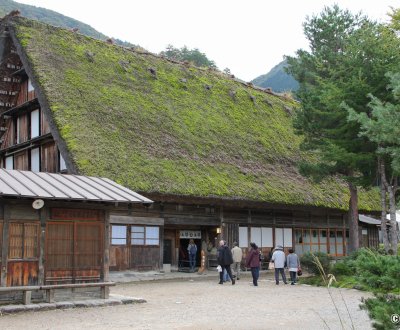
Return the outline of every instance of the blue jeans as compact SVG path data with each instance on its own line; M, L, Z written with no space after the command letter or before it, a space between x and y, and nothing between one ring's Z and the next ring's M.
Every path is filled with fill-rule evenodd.
M193 269L194 269L196 262L196 254L189 254L189 260L190 268Z
M251 270L253 281L254 286L258 286L258 283L257 283L259 276L259 267L252 267Z

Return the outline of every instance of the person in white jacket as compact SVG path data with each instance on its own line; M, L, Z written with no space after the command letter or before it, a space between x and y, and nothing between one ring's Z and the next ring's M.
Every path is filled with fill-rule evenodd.
M275 277L276 285L279 285L279 273L281 274L283 282L288 285L286 278L284 270L286 257L285 258L285 254L281 245L277 245L275 249L271 259L274 263L275 271Z

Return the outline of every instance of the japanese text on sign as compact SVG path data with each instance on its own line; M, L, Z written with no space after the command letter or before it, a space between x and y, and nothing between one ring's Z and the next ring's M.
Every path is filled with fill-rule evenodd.
M201 237L201 231L189 230L181 230L180 233L180 238L195 239L200 239Z

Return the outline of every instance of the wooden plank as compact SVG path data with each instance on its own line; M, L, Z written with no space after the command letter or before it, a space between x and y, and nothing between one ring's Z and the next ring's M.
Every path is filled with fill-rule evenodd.
M9 234L10 209L10 205L4 204L4 208L3 209L4 211L3 216L4 220L3 225L3 229L2 250L2 259L1 280L0 278L1 283L1 287L6 287L7 285L7 272L8 256Z
M164 225L164 218L148 217L139 217L124 215L110 214L110 223L115 224L133 224L154 225Z
M103 281L107 281L109 280L109 276L110 256L110 233L111 229L110 222L110 213L109 211L105 211L105 215L104 242L104 247L103 266L102 279Z
M31 203L29 205L25 205L17 204L13 207L11 208L10 213L10 218L14 220L38 220L38 214L36 210L32 208Z
M48 217L48 209L45 205L41 210L37 211L39 212L40 226L40 237L39 250L38 277L38 281L39 285L44 285L45 281L45 272L44 267L45 253L45 249L46 227L46 220Z
M165 218L165 225L191 225L212 226L218 226L220 225L220 221L218 218L198 217L197 216L192 218L190 217L184 217L180 218L176 217Z

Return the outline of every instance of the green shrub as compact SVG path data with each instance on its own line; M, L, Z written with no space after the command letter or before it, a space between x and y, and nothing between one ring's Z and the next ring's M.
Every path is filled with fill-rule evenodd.
M317 275L321 274L313 258L313 255L317 257L319 260L322 266L325 273L326 274L328 274L330 270L330 262L332 258L325 253L321 252L317 252L311 253L312 252L307 252L301 256L300 260L302 268L306 269L309 273Z
M343 260L344 261L339 261L332 265L331 270L331 271L336 277L342 275L348 276L354 274L354 265L351 264L353 263L347 262Z
M400 284L400 256L382 255L367 249L361 249L355 263L356 269L356 273L361 283L369 287L374 292L388 293L391 292L399 292Z
M399 324L395 325L391 320L391 315L399 313L400 309L400 298L394 296L388 295L381 295L374 298L367 298L361 306L362 309L368 310L369 316L374 320L373 327L378 330L384 330L399 329Z

